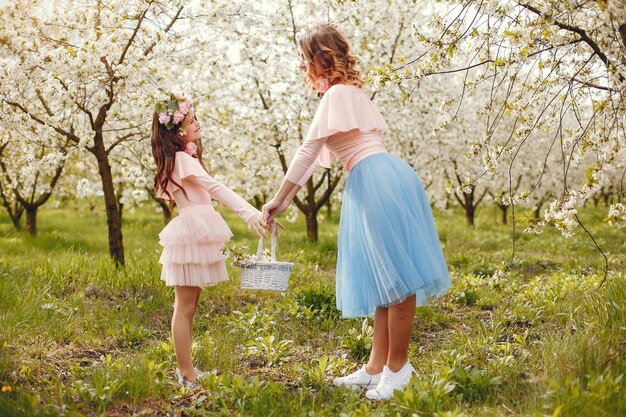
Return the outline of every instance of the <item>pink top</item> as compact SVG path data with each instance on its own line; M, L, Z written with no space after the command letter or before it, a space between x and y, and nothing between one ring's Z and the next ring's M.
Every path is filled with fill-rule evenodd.
M349 172L360 160L370 155L387 152L381 134L388 126L375 105L363 90L355 86L342 84L337 84L330 87L322 98L306 137L293 159L285 176L287 180L303 186L319 164L328 169L333 158L338 158Z
M186 189L187 198L180 188L170 182L167 189L174 198L179 209L197 205L212 205L212 199L216 199L228 207L246 222L253 216L260 213L259 211L238 195L223 184L211 177L203 168L198 159L184 152L180 151L176 153L174 168L170 178ZM158 196L164 199L169 199L167 194L159 191Z

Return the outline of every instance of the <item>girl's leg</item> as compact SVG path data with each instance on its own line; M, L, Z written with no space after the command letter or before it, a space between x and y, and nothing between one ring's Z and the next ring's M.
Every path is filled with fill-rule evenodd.
M195 297L194 306L191 319L189 323L189 328L190 346L193 346L193 322L199 301L202 288L198 287L193 287L196 289L196 293Z
M388 358L389 344L388 311L390 309L383 307L377 307L375 312L374 323L374 331L372 344L372 348L369 360L366 367L367 372L371 375L377 374L383 371L383 368L386 363Z
M388 323L389 345L387 361L388 368L393 372L398 372L406 363L408 359L408 349L412 331L416 305L416 297L414 295L399 304L388 307Z
M197 379L197 374L194 369L192 360L191 349L191 325L195 308L195 302L197 295L197 287L175 286L175 302L171 328L173 341L177 360L181 375L187 380L194 381Z

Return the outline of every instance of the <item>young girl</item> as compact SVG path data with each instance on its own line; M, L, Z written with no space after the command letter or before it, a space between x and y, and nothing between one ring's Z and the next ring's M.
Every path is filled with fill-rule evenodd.
M232 233L219 213L213 209L212 198L220 201L232 210L247 223L248 229L263 237L266 224L261 219L261 213L228 188L210 176L203 162L199 123L195 117L191 99L172 93L168 100L157 103L152 125L152 151L156 164L155 187L160 198L176 201L180 215L171 220L159 235L160 243L164 248L159 262L163 265L161 277L167 285L175 287L175 299L171 330L178 366L177 373L180 385L193 386L200 374L193 366L191 352L193 319L198 303L202 287L219 283L228 279L224 258L219 249L231 238Z
M352 374L334 380L334 384L368 388L367 399L388 400L395 390L405 388L415 370L408 360L408 351L416 305L423 305L432 297L443 294L450 285L450 279L439 241L430 206L419 178L407 163L387 153L381 134L388 127L385 121L362 88L363 82L347 43L335 27L324 22L318 22L299 39L301 62L300 67L305 73L304 82L323 95L305 140L297 152L275 197L263 207L263 218L267 221L286 210L294 196L319 164L329 169L332 157L338 158L350 173L344 190L338 239L338 255L336 271L336 287L337 305L345 317L374 316L373 346L368 363Z

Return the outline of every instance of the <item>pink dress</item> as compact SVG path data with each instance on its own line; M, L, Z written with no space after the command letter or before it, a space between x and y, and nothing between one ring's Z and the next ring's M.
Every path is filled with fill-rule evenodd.
M179 209L179 215L170 221L166 227L159 233L159 242L164 248L159 261L162 265L161 279L169 286L189 286L202 287L219 283L228 279L224 258L221 250L224 245L233 235L220 214L213 209L212 200L218 200L227 206L246 222L254 215L261 214L258 210L223 184L211 177L204 169L197 159L182 151L176 153L175 162L171 178L185 189L186 197L182 190L172 183L168 184L167 190L173 197ZM159 197L168 199L167 193L159 192Z

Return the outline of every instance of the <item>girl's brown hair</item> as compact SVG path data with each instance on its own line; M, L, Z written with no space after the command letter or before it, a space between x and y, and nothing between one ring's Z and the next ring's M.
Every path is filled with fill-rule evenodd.
M174 181L171 177L174 167L176 151L184 151L186 143L184 136L178 135L178 129L168 130L166 126L159 123L159 114L154 112L153 116L151 140L152 153L157 167L156 174L154 180L154 186L157 193L161 191L169 197L171 208L173 197L167 189L170 182L182 190L187 198L187 194L182 185ZM204 170L208 172L202 158L202 145L200 140L195 142L197 146L197 152L194 157L198 159Z
M350 49L348 44L339 31L331 24L324 24L317 25L312 28L307 30L298 40L298 44L303 57L308 63L307 69L304 80L311 88L319 76L324 76L332 84L348 84L362 87L364 83L358 70L356 70L356 58L350 54ZM316 66L318 70L322 70L322 74L315 75L315 70Z

